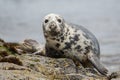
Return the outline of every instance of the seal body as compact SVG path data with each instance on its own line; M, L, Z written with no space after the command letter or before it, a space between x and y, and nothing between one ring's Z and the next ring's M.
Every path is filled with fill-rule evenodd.
M57 58L64 57L72 59L76 61L78 61L84 65L85 64L90 64L98 70L101 74L105 75L107 74L107 70L100 62L100 51L99 44L97 40L93 34L86 29L84 27L73 24L68 24L60 15L54 14L49 14L44 18L43 27L44 34L46 41L46 52L47 56ZM89 68L89 65L88 66Z

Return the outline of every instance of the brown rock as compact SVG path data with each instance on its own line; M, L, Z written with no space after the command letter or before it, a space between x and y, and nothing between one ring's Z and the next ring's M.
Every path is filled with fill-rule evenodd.
M94 69L85 69L81 64L78 66L77 67L71 59L63 58L54 58L46 57L44 51L45 53L45 51L44 47L41 47L35 40L31 40L29 39L27 40L26 40L22 43L14 43L16 44L10 43L5 43L4 41L4 45L1 45L0 52L0 80L107 80L109 79L105 76L102 76L97 73ZM35 55L31 53L39 53L39 55ZM25 52L26 54L23 53ZM40 56L43 55L45 56Z

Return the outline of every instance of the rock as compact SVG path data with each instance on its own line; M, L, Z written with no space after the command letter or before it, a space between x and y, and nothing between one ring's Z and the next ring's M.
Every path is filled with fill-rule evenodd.
M113 72L109 77L109 79L116 80L120 80L120 71L116 72Z
M27 53L32 54L41 55L45 56L45 50L44 46L40 44L36 41L31 39L25 39L25 40L19 43L19 45L15 46L14 47L15 50L14 51L20 54L23 53L21 54L25 53L26 54Z
M28 54L30 55L26 54L23 54L25 55L20 55L19 57L22 61L24 66L39 73L41 73L45 76L50 80L57 80L55 79L60 80L75 80L79 79L77 80L86 79L84 80L88 79L92 79L91 80L95 79L102 80L107 80L107 77L102 76L98 75L95 74L89 71L85 71L87 70L82 67L82 66L78 68L81 70L81 73L77 73L75 64L74 63L71 59L61 58L58 59L54 58L46 57L38 55Z
M0 62L6 62L13 63L19 65L23 65L21 61L19 60L20 59L14 56L10 55L11 56L7 56L0 59Z
M16 65L11 63L0 63L0 80L50 80L48 79L40 73L36 72L25 67Z
M91 68L85 69L81 64L78 66L76 66L74 62L70 59L64 58L54 58L46 57L44 51L45 50L43 46L41 48L35 40L28 40L21 43L15 43L17 44L12 43L6 44L6 42L3 43L3 45L0 45L0 80L97 80L104 80L113 79L111 78L113 77L109 78L105 76L99 75L97 71ZM39 55L32 54L31 52L39 54ZM18 50L19 48L19 52Z

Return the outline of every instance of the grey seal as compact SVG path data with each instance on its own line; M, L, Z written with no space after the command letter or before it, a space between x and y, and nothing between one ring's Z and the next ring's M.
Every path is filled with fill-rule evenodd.
M106 75L108 71L103 65L100 61L100 49L98 41L94 35L89 31L85 28L81 26L73 24L67 23L64 19L64 18L57 14L53 14L53 13L45 16L43 22L42 27L43 25L43 30L46 42L45 46L46 50L46 55L50 57L58 58L62 57L67 58L69 58L73 60L79 61L83 66L86 65L87 65L87 67L93 66L98 71L103 75Z

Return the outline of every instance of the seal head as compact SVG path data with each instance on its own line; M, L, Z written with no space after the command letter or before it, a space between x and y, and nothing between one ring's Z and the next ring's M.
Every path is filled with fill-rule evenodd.
M45 21L43 23L43 27L45 35L48 36L48 35L51 36L57 36L57 35L62 33L64 26L64 19L59 15L54 14L50 14L46 16L45 17L43 21Z

